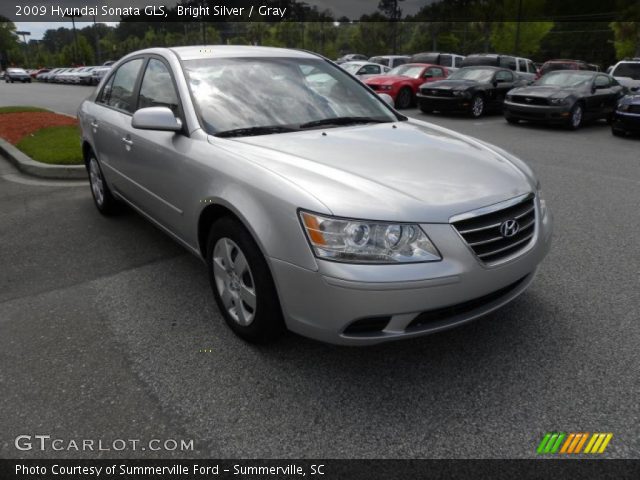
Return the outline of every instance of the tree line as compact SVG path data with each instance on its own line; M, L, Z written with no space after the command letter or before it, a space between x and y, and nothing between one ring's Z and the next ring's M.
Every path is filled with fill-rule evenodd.
M609 12L602 12L602 2L591 0L557 2L548 0L451 0L429 3L411 17L402 13L403 0L379 0L377 11L361 16L356 22L344 17L336 18L328 11L293 0L277 0L280 5L286 4L290 10L288 20L277 22L210 22L204 21L148 23L125 19L114 27L98 23L74 31L70 26L47 30L42 39L22 42L12 22L0 20L0 62L5 69L7 65L19 65L28 68L99 64L107 60L115 60L132 51L147 47L203 44L238 44L274 46L312 50L333 59L345 53L361 53L365 55L408 54L424 51L444 51L464 54L486 52L514 54L541 61L551 58L578 58L606 67L622 57L640 56L640 22L632 21L640 17L640 3L617 0L608 3Z

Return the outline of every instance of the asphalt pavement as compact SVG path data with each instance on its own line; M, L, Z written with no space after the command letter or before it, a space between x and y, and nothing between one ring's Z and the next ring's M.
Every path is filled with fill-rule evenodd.
M424 115L412 109L406 113L491 142L525 159L538 174L555 220L554 244L531 288L514 302L495 313L464 327L419 339L366 348L347 348L321 344L291 334L272 347L251 346L236 338L224 324L212 298L204 264L131 211L115 218L104 218L95 211L87 183L41 181L22 176L0 158L0 457L113 458L158 457L473 458L532 457L544 432L613 432L605 458L640 458L640 220L640 140L615 138L603 122L575 131L527 125L511 126L500 115L474 120L460 116ZM194 451L18 451L13 444L16 436L24 434L66 439L193 439ZM90 88L56 85L1 83L0 105L30 104L73 114Z

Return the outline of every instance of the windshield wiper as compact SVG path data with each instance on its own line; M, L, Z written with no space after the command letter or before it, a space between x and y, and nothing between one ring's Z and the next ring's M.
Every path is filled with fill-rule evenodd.
M279 125L273 125L271 126L266 126L248 127L235 129L219 132L213 135L220 137L232 137L251 136L271 134L293 132L299 130L296 128Z
M322 126L333 125L337 126L372 123L383 123L392 122L392 120L386 119L382 119L371 117L363 117L346 116L344 117L340 117L328 118L320 120L312 121L299 125L299 129L308 129Z

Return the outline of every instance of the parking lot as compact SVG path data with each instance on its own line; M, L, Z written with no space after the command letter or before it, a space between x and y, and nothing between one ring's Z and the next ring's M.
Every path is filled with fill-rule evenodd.
M366 348L347 348L321 344L291 334L273 347L248 346L231 333L216 309L203 263L131 211L112 219L97 214L87 183L41 181L25 177L0 158L0 400L0 457L135 457L396 458L477 458L532 457L544 432L612 432L614 436L605 454L609 458L640 457L640 271L638 207L640 203L640 140L613 137L604 121L576 131L529 125L509 126L499 114L475 120L461 116L424 115L413 109L405 113L491 142L523 158L537 172L555 219L554 244L530 290L496 313L463 327L419 339ZM194 439L194 451L130 452L16 451L13 438L21 434L94 439ZM0 105L34 105L73 115L92 87L4 83L0 85Z

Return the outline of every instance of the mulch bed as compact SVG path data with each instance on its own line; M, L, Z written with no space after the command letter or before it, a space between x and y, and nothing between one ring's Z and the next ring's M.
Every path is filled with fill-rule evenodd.
M77 120L74 118L49 112L21 112L17 113L12 113L0 114L0 136L15 146L22 138L43 128L57 126L77 125Z

